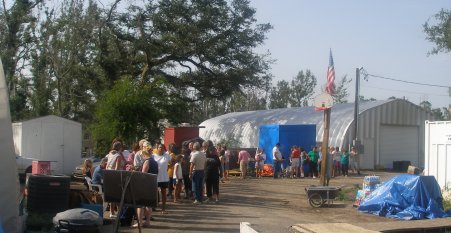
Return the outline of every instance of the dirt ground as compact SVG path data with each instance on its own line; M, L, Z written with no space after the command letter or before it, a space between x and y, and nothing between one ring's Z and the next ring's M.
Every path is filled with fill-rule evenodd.
M230 181L220 184L220 202L216 204L211 203L199 205L193 205L191 201L178 204L169 202L167 208L168 214L162 214L157 211L153 213L154 220L150 229L143 229L143 232L239 232L240 222L249 222L257 232L289 232L292 225L303 223L346 223L379 222L396 221L365 213L361 213L354 208L351 199L356 196L354 192L349 192L345 201L336 201L328 207L314 208L310 207L304 188L314 185L319 185L319 179L306 178L302 179L275 179L268 177L260 179L251 178L243 180L236 177L231 177ZM330 182L330 186L341 186L346 190L355 190L356 186L362 186L364 175L379 175L383 182L398 174L394 173L367 171L358 176L354 176L333 178ZM133 229L126 227L121 227L119 232L138 232L138 229Z

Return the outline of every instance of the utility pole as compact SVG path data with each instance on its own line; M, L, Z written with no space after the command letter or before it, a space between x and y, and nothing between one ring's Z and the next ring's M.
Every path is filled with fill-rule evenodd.
M322 156L321 167L321 171L320 184L323 186L328 186L329 181L328 183L329 178L327 174L328 166L328 159L329 148L328 144L329 138L329 128L330 122L331 108L327 108L324 112L324 124L323 139L321 149Z
M359 98L360 80L360 72L362 68L356 68L356 82L355 97L354 116L354 127L353 144L354 146L358 146L358 139L357 135L358 131L358 122L359 104Z

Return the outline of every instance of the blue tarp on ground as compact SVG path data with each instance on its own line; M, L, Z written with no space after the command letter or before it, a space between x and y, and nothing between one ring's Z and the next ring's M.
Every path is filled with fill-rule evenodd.
M434 176L421 176L404 174L402 175L396 176L387 181L365 198L359 207L358 210L362 212L366 212L385 217L408 220L441 218L451 216L451 211L445 212L443 209L443 200L440 188Z

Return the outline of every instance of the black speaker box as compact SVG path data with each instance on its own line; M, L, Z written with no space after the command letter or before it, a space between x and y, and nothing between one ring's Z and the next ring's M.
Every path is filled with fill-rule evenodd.
M145 173L134 171L124 171L108 170L104 170L103 177L104 193L104 197L106 202L114 202L119 203L121 199L122 192L125 190L124 204L132 206L134 205L132 196L134 197L136 206L139 207L143 206L156 207L157 205L157 187L158 189L157 180L157 175L153 174ZM126 181L127 179L131 179L127 187L125 187Z
M37 175L29 175L27 183L28 194L27 199L27 211L31 213L56 213L64 211L69 209L70 183L70 176L48 175Z

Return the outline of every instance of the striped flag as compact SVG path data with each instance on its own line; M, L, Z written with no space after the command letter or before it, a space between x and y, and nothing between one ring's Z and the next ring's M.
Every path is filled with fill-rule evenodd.
M327 79L326 88L326 92L331 95L333 95L335 90L335 83L334 85L335 75L334 64L331 50L330 49L329 65L327 73Z

